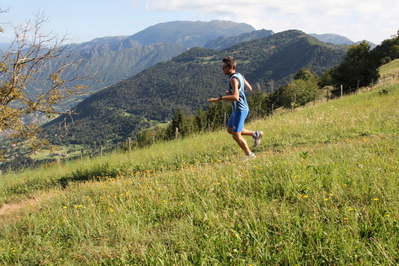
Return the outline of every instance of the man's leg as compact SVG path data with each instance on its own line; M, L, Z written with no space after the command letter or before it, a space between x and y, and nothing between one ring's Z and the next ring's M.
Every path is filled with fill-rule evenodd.
M244 128L241 132L241 135L248 135L253 136L254 131L248 130Z
M244 128L244 122L248 113L246 112L233 112L231 116L230 117L228 124L228 128L227 130L229 134L232 134L233 138L244 152L246 153L244 154L252 154L251 150L250 150L246 141L243 137L243 135L250 135L254 137L255 132L248 130Z
M253 147L257 147L260 143L261 139L263 136L263 131L254 131L248 130L244 128L241 132L241 135L248 135L253 137L254 143Z
M244 152L247 154L251 152L246 141L242 136L242 132L234 132L231 127L228 127L227 132L232 135L233 138Z

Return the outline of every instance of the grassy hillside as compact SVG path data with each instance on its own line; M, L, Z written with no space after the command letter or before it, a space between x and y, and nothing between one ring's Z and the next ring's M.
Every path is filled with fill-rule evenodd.
M240 149L224 131L157 145L149 148L71 163L49 165L38 170L1 176L0 181L1 224L0 239L0 263L7 265L394 265L399 263L399 254L397 249L399 210L398 204L399 120L399 84L387 80L373 90L323 103L290 113L278 114L271 118L249 124L247 128L262 129L265 135L259 148L254 150L258 156L256 160L242 162Z
M381 66L380 70L381 74L382 79L383 78L387 77L391 77L391 78L395 76L397 77L398 75L399 64L399 60L394 60L396 61L393 61L388 64Z

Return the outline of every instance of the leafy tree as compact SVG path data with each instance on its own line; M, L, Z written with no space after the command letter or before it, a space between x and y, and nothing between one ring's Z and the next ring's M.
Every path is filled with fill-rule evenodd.
M311 101L321 93L319 89L319 78L317 74L305 68L301 68L294 76L294 79L289 83L282 87L277 91L279 102L278 100L278 104L287 108L298 106L301 106Z
M371 51L372 57L373 55L374 60L378 61L382 64L384 64L388 63L393 60L399 58L399 35L398 37L384 40L383 42Z
M26 123L26 118L34 114L40 113L50 116L54 114L69 113L57 111L56 107L58 103L67 97L81 93L84 87L76 84L77 82L87 78L83 72L66 80L65 75L72 68L76 69L82 61L71 56L66 57L66 52L67 46L62 45L68 40L66 36L59 38L50 34L45 34L41 33L41 28L45 21L44 14L37 14L33 22L29 21L24 25L14 27L15 33L15 38L8 51L6 51L0 60L0 131L9 130L13 131L17 141L26 143L34 150L38 149L40 145L44 144L44 141L39 141L38 136L39 127L34 123ZM56 59L58 67L56 71L51 73L47 73L47 79L36 80L39 74L46 73L49 65L54 64ZM64 61L60 64L59 58L67 58L71 61Z
M150 130L146 130L141 132L137 135L137 142L139 147L142 147L149 146L152 144L153 144L155 132L154 132Z
M297 79L299 80L294 80L290 83L280 89L281 91L280 97L281 105L287 108L301 106L311 101L321 93L318 86L317 81Z
M231 103L230 103L223 101L224 102L214 103L210 104L210 105L206 113L206 118L208 125L208 129L213 130L219 129L223 127L228 120L231 112Z
M315 72L313 72L306 68L302 68L294 75L293 79L296 80L316 81L320 78L318 76Z
M182 110L182 109L179 108L176 113L174 118L168 127L167 132L169 139L173 139L175 137L176 129L178 129L178 136L183 137L183 138L187 136L193 132L193 126L192 119L184 114Z
M397 38L398 40L398 44L393 44L395 45L391 46L390 51L391 56L394 60L395 59L399 58L399 38Z
M270 94L259 92L261 91L256 91L256 92L247 97L247 100L251 110L249 114L247 119L249 120L255 118L264 117L268 115L271 110L271 105Z
M319 83L319 87L323 87L330 86L334 83L332 75L333 71L335 71L334 67L325 71L320 78Z
M201 107L201 108L198 109L195 118L195 131L200 132L202 132L206 130L207 124L206 118L206 114Z
M380 76L378 69L381 64L380 60L376 60L375 56L371 53L370 49L370 45L365 40L359 44L351 45L348 50L347 54L343 62L329 71L329 75L331 75L332 84L322 84L325 85L332 85L339 88L342 84L346 92L353 90L358 86L356 85L364 86L370 84L373 80L377 81Z

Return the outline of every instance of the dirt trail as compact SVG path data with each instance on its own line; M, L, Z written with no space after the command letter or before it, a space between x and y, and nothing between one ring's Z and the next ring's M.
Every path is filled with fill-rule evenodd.
M0 217L6 214L12 213L19 210L23 208L23 207L28 205L28 203L24 202L20 202L22 203L9 204L5 204L0 207Z
M60 195L59 194L51 193L48 192L44 194L38 194L34 196L30 199L28 199L18 202L14 203L4 204L0 207L0 218L6 215L10 215L26 207L40 203L56 195Z

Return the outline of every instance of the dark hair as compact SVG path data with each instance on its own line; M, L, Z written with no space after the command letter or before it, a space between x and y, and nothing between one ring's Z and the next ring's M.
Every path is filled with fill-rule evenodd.
M235 70L236 66L236 64L237 64L235 59L231 56L227 56L229 57L226 57L222 60L224 64L225 62L227 66L231 67L233 66Z

